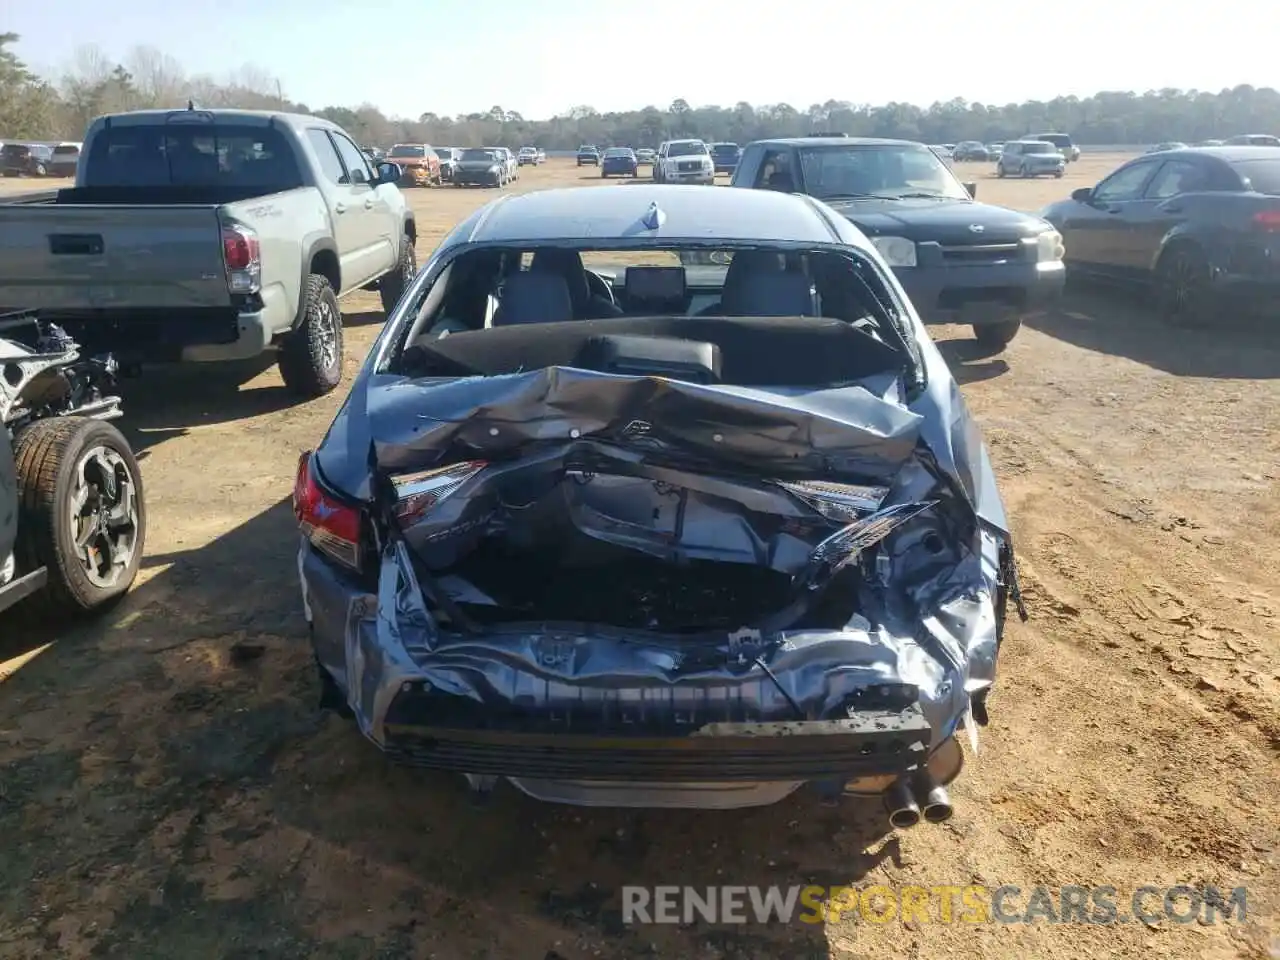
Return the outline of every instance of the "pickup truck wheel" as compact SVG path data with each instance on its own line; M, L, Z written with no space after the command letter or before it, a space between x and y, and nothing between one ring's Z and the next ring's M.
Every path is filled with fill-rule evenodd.
M18 433L15 448L20 498L16 553L20 570L48 569L47 587L30 600L52 609L91 611L123 595L135 580L145 546L146 514L141 474L128 442L112 424L100 420L71 416L38 420Z
M974 325L973 330L975 338L980 348L995 353L1002 351L1014 338L1020 329L1023 322L1019 319L998 322Z
M280 348L278 364L282 378L289 390L306 397L318 397L330 393L342 379L343 332L340 308L330 282L322 275L312 274L306 279L304 315L301 324L286 337Z
M384 314L388 317L402 296L405 290L416 276L417 270L416 255L412 238L405 234L402 238L399 260L395 269L383 277L379 284L379 292Z

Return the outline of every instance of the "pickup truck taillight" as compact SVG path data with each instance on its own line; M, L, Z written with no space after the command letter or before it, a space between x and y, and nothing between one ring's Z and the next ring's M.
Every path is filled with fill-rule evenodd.
M317 550L351 570L359 571L361 563L361 540L362 516L359 509L339 501L324 490L315 475L312 463L313 454L309 451L302 454L299 460L293 495L293 507L301 532Z
M248 227L236 224L222 226L222 238L225 268L229 290L236 294L252 294L260 291L261 269L260 246L257 232Z

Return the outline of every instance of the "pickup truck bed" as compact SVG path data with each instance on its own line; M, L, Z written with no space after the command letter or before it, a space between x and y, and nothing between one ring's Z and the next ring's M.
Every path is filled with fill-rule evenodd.
M111 350L123 363L235 358L258 355L278 331L254 319L268 310L295 312L282 288L266 286L257 294L234 294L229 287L220 235L225 225L240 223L259 230L263 246L278 240L279 227L292 223L289 210L316 206L304 189L256 197L256 191L176 187L144 188L68 188L41 202L0 203L0 306L37 310L42 318L62 325L89 352ZM264 207L273 211L273 216L254 216Z
M281 374L287 386L308 397L328 393L341 381L343 350L339 297L359 289L377 289L389 311L415 273L413 219L398 189L395 167L374 170L342 130L321 118L270 112L228 110L202 111L191 108L177 111L141 111L98 118L87 132L74 188L34 193L0 203L0 309L28 310L63 327L89 353L111 352L124 364L248 359L278 346Z

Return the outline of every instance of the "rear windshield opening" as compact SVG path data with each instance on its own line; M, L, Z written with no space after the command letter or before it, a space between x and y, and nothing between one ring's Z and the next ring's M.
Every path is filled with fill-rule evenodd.
M226 124L175 124L125 125L103 128L94 136L85 166L84 185L90 187L189 186L251 188L266 192L302 186L299 165L287 140L281 132L270 127Z
M624 368L702 382L763 386L816 386L850 382L880 371L902 369L912 362L891 297L876 266L853 255L830 251L796 251L756 247L716 250L697 248L610 250L552 248L484 247L459 254L410 310L413 320L389 366L396 372L418 377L493 376L552 366L599 367L612 351L638 349L645 356L614 358Z

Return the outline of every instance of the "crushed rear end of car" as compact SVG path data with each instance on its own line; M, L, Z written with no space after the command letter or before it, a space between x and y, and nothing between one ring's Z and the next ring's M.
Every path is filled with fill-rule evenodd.
M691 325L683 337L586 336L615 362L597 365L579 353L541 367L496 376L388 379L352 396L369 428L370 497L362 505L341 496L326 481L323 456L303 456L294 501L304 534L298 562L325 695L392 758L421 767L462 772L480 789L503 777L538 798L585 805L735 807L772 803L808 784L825 793L883 796L896 826L951 815L945 785L961 771L957 732L984 714L1014 567L985 455L954 388L938 382L914 410L894 369L821 388L729 386L698 375L717 361ZM813 377L833 383L873 352L864 334L841 321L704 319L677 323L752 328L778 338L769 363L829 367ZM457 360L472 343L560 336L555 329L628 323L610 319L448 337ZM930 412L932 402L960 404L944 416ZM355 443L355 433L325 443Z

